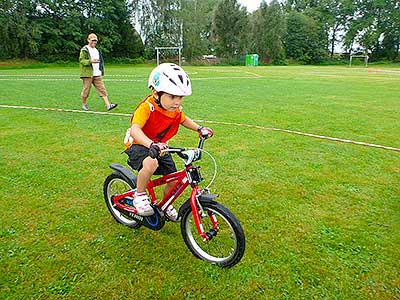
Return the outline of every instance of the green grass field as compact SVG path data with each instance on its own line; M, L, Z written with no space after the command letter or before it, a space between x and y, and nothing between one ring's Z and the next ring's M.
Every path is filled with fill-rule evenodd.
M168 223L161 231L155 232L146 229L132 230L116 223L106 209L102 193L102 182L111 171L107 166L112 162L125 163L126 157L122 155L124 134L130 119L123 116L0 108L0 299L400 299L400 152L325 140L269 130L222 124L201 123L214 129L215 137L207 141L206 148L218 161L218 176L211 190L220 194L219 201L234 212L245 229L247 246L243 260L232 269L223 269L196 259L184 245L178 224ZM400 68L395 66L364 68L293 66L289 67L185 67L193 80L194 95L184 101L184 112L193 119L239 123L294 130L400 148ZM81 85L78 68L68 67L0 69L0 105L79 109ZM148 94L146 83L151 66L106 66L105 84L112 101L120 104L115 113L131 113L139 101ZM181 146L196 146L197 136L183 128L170 144ZM93 111L106 111L93 89L88 102ZM211 177L210 163L204 160L203 175Z

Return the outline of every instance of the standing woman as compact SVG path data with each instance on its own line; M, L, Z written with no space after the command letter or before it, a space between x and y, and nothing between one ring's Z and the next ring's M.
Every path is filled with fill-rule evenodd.
M89 95L92 83L95 87L98 95L103 99L107 109L109 111L117 107L117 104L113 104L109 102L106 90L104 84L102 80L102 76L104 76L104 63L102 55L100 51L96 47L98 40L96 34L92 33L87 37L88 44L81 49L79 58L81 75L80 76L83 81L83 87L81 95L82 99L82 110L88 111L87 99Z

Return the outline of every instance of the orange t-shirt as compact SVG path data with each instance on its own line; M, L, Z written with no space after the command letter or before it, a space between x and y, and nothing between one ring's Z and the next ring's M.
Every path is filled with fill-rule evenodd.
M180 108L173 112L170 112L160 107L156 104L152 95L150 95L141 103L135 111L131 119L131 124L138 124L141 128L145 135L155 142L159 142L166 143L170 139L178 132L179 126L185 119L186 117L181 108Z

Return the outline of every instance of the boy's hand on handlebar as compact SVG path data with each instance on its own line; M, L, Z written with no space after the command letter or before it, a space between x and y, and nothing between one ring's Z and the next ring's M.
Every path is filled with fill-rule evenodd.
M168 149L168 145L164 143L156 143L154 142L150 145L149 150L149 156L154 159L155 158L156 158L160 155L161 151Z
M198 131L200 139L201 138L209 138L213 136L213 130L211 128L200 126L197 131Z

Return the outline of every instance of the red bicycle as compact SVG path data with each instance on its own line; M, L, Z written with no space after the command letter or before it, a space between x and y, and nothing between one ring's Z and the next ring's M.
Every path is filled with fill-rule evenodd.
M146 217L140 216L132 205L133 197L136 187L136 175L129 169L119 164L111 164L110 168L114 170L104 181L104 197L108 209L117 222L121 223L131 228L137 228L144 226L152 230L161 230L168 219L164 213L167 209L182 193L189 185L192 189L190 197L178 210L178 223L180 221L181 233L185 243L195 257L218 265L222 267L230 267L238 263L244 255L245 247L245 236L242 226L233 213L215 200L219 195L209 193L208 189L203 189L198 185L203 179L200 173L200 166L194 166L193 162L201 160L204 142L207 137L201 137L198 147L190 149L182 148L170 148L164 151L174 153L181 157L185 165L183 170L160 177L149 182L147 188L154 211L153 215ZM172 181L176 181L174 187L158 202L153 188Z

